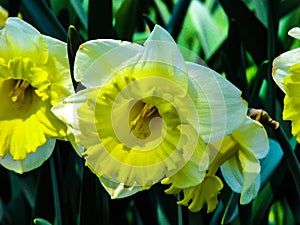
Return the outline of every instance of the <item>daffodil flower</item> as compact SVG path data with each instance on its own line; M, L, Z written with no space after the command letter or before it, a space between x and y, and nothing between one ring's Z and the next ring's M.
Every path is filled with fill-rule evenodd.
M81 45L76 55L74 71L75 77L86 89L79 91L54 107L52 111L73 130L76 144L84 148L82 154L86 161L86 165L95 173L113 198L126 196L147 188L166 177L170 177L179 171L189 177L187 185L198 183L203 180L208 164L205 142L215 141L227 135L240 126L246 117L247 105L241 97L241 92L223 77L209 68L190 62L185 62L178 47L172 38L164 29L157 25L143 45L116 40L91 40Z
M1 99L0 122L1 131L0 136L0 164L19 173L25 172L40 166L51 154L55 143L55 139L65 139L67 127L50 111L51 107L55 105L63 99L74 92L69 72L66 50L66 44L60 41L50 37L42 35L33 27L19 18L8 18L5 26L0 32L0 93Z
M210 164L207 172L203 180L197 185L184 188L176 183L176 179L180 179L180 177L175 175L175 176L162 180L162 184L172 184L165 192L168 194L176 194L183 190L184 197L178 204L186 205L193 212L200 211L205 204L206 204L208 213L213 211L216 207L218 202L217 197L223 187L223 184L220 178L215 175L219 167L226 182L234 192L241 194L240 201L241 204L247 204L257 196L260 186L260 164L259 159L265 157L269 149L267 133L262 125L258 122L247 117L240 127L224 138L215 142L208 143L210 154Z
M284 53L277 57L273 62L273 77L276 83L286 95L284 99L283 120L292 120L292 134L297 137L297 140L300 144L300 94L299 90L300 86L300 58L299 60L300 52L300 48L298 48ZM291 36L297 39L300 39L300 28L293 28L287 33Z

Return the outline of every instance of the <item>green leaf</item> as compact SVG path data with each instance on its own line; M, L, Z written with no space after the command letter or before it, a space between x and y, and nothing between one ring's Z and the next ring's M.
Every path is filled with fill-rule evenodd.
M50 160L46 160L41 167L37 168L38 172L37 180L37 192L35 200L34 209L32 210L32 214L33 218L43 218L49 221L54 221L54 211L53 196L53 192L51 183L50 168L50 163L49 165Z
M219 201L219 202L214 212L213 213L212 217L211 217L209 225L219 225L222 218L222 215L224 210L224 206L222 201Z
M35 200L36 199L38 179L36 179L36 178L38 174L36 170L35 170L28 173L26 173L20 176L19 176L21 187L26 198L31 208L34 208Z
M80 195L81 195L80 210L80 225L95 224L110 224L109 209L110 211L109 202L109 196L100 183L99 178L94 174L90 170L86 165L84 168L83 176L82 187ZM112 214L113 215L115 220L120 216Z
M52 12L56 15L58 15L62 10L67 8L69 4L69 0L48 0L48 3L50 7Z
M246 49L247 49L252 56L256 64L261 64L267 57L267 30L263 25L255 16L246 6L241 0L219 0L219 1L227 14L230 20L235 20L242 40Z
M165 28L166 26L166 20L167 22L170 17L170 13L171 14L166 4L164 3L160 0L154 0L152 4L153 9L154 8L156 20L157 24L158 24Z
M257 0L253 0L254 10L257 17L264 25L266 28L268 25L267 19L268 15L268 6L267 1Z
M284 155L288 168L288 169L292 176L295 183L296 188L298 193L299 199L300 197L300 178L299 180L300 174L300 167L299 162L295 153L291 146L287 137L284 131L280 126L278 129L274 130L274 134L275 134L280 145L283 151Z
M66 37L67 33L61 24L51 10L47 4L46 1L42 0L38 1L34 0L23 0L21 6L20 10L23 16L24 20L25 20L36 28L43 34L48 35L54 38L56 38L62 41L66 41Z
M30 207L26 199L23 194L21 194L16 197L17 198L12 199L6 204L4 209L5 209L3 217L3 221L9 221L9 224L31 224L32 222L30 212ZM8 223L3 223L6 224Z
M232 222L238 215L239 211L238 212L239 196L237 193L232 192L232 195L231 193L230 198L226 206L222 219L222 224L228 224Z
M78 17L85 30L89 29L88 28L88 16L82 4L82 1L78 0L70 0L70 3L71 5Z
M270 149L266 157L260 160L261 168L261 174L260 172L261 178L261 187L263 187L268 181L274 173L274 172L279 165L283 157L283 153L281 148L279 144L276 140L269 138L269 143Z
M245 205L238 204L239 208L239 215L240 223L244 225L249 225L251 224L251 220L248 219L251 218L252 210L252 203L250 203Z
M152 193L149 194L152 195L152 198L155 199L156 205L156 207L158 211L158 221L164 221L164 224L180 224L180 222L184 221L186 207L182 207L177 205L176 203L179 199L172 195L168 195L163 191L166 189L165 185L157 184L155 185L149 189Z
M56 172L53 155L50 158L50 168L51 176L52 186L54 202L55 218L56 224L58 225L62 225L62 219L60 203L60 199L58 187L57 177ZM56 150L57 152L57 149L53 150L55 151Z
M245 69L246 67L245 58L245 54L243 46L241 42L239 33L237 27L237 25L235 21L231 21L230 23L228 36L226 44L222 56L224 68L224 70L226 74L226 78L243 92L242 97L247 100L249 99L248 89L248 85L246 77Z
M264 79L266 79L269 67L269 63L268 61L264 61L259 67L256 74L255 78L252 81L249 88L250 92L249 106L252 107L256 107L254 106L259 105L258 101L259 99L259 95Z
M205 4L198 1L192 1L190 4L188 15L185 19L185 23L182 32L177 40L179 41L185 37L190 41L194 39L197 44L199 43L200 47L204 54L204 58L208 58L212 56L212 55L222 43L225 40L227 32L228 24L225 13L221 7L216 8L215 12L211 12ZM185 45L187 48L192 48L186 45ZM199 50L197 45L197 54ZM218 17L215 16L218 15Z
M21 2L21 0L10 0L9 3L8 13L10 17L16 17L18 15Z
M35 219L34 220L34 224L39 225L50 225L52 224L48 222L48 221L41 218L37 218Z
M166 28L170 34L171 34L174 39L175 40L176 40L181 30L185 16L186 16L189 5L191 1L192 0L179 0L176 4L171 15L171 17L166 26Z
M110 0L89 0L88 17L88 38L90 39L107 38L112 38L113 36L113 18L112 1Z
M145 14L143 14L143 17L151 32L154 28L155 26L155 24L151 19L150 17Z
M114 26L118 39L126 40L128 41L132 41L132 39L134 32L140 21L142 21L142 16L146 7L149 3L148 0L144 1L130 0L124 0L120 8L116 14L115 19L115 26Z
M268 39L267 50L268 60L271 62L276 56L277 42L277 37L279 22L278 13L277 13L280 0L272 0L274 1L269 1L267 2L268 10L268 29L267 34L268 32ZM278 88L273 81L272 74L272 64L269 64L269 66L267 75L267 90L266 95L268 96L268 100L265 103L265 109L270 115L274 117L276 112L276 88Z
M275 140L269 138L270 150L268 154L265 158L260 160L261 164L261 190L256 198L253 203L252 224L260 224L265 221L268 216L269 210L271 206L274 201L276 196L282 195L281 189L283 185L283 181L286 177L287 168L284 160L283 159L283 154L282 149L279 143Z
M160 222L167 225L169 224L167 217L163 214L158 214L158 208L156 202L152 201L158 197L158 192L155 192L158 190L151 189L150 190L138 192L131 198L134 200L134 204L140 216L143 225L144 224L157 224ZM172 216L176 217L176 214ZM176 204L173 205L176 207Z
M282 195L282 187L286 184L283 184L285 177L286 177L287 169L286 163L282 159L280 163L275 169L275 170L272 175L268 180L266 184L264 185L256 198L254 199L253 204L253 208L251 218L251 224L255 225L258 224L265 224L265 222L269 220L268 219L269 210L276 197ZM270 163L269 160L268 163Z
M280 17L282 17L286 15L288 13L300 7L300 3L299 0L285 0L280 2L280 6L278 7L279 9L279 13Z

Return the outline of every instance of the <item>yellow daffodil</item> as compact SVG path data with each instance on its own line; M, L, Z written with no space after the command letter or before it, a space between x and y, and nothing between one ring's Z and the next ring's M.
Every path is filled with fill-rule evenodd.
M66 44L60 41L50 37L42 35L33 27L19 18L8 18L5 26L0 32L0 94L1 98L0 121L1 132L0 135L0 164L17 172L22 173L40 166L50 155L54 146L56 138L63 139L66 137L66 125L56 118L54 114L50 111L51 107L55 105L63 99L74 92L71 81L68 66L68 61L66 51Z
M176 179L181 179L181 177L175 175L175 176L162 180L162 184L172 184L166 191L167 194L176 194L183 190L184 198L178 204L186 205L193 212L200 211L205 204L206 204L208 213L213 211L216 207L218 202L217 197L220 191L223 187L222 181L215 174L220 167L223 176L226 182L234 192L241 193L240 204L246 204L256 197L260 186L260 164L259 159L265 157L269 149L268 140L266 132L261 124L249 118L247 118L241 126L223 139L208 144L210 153L211 162L203 181L201 181L198 185L185 188L183 188L176 183Z
M116 40L92 40L81 45L76 55L74 71L75 77L86 88L67 98L52 109L55 114L73 130L76 144L84 148L82 154L86 161L86 165L95 173L113 198L126 196L147 188L166 177L170 177L179 171L186 176L186 185L196 184L203 180L208 164L205 142L215 141L227 135L240 126L246 117L247 106L241 97L241 92L223 77L207 67L185 61L178 47L170 35L161 26L155 26L147 41L142 45Z
M284 99L283 120L292 120L292 134L297 137L297 140L300 144L300 91L299 93L300 85L300 48L298 48L284 53L277 57L273 62L273 77L275 81L282 91L286 94ZM300 28L293 28L287 33L291 36L297 39L300 39Z

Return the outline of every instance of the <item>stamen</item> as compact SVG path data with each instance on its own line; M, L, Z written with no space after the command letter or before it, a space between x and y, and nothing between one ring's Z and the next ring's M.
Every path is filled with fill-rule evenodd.
M133 132L135 136L136 136L143 139L149 136L151 132L149 131L148 124L151 119L150 117L156 113L158 113L157 109L153 104L149 103L144 103L144 105L142 109L141 109L139 113L135 118L135 119L130 122L130 132Z
M31 84L27 81L20 79L18 79L15 86L12 91L8 94L8 97L14 102L16 102L21 99L22 100L24 100L25 95L25 91L30 85Z
M131 131L136 128L136 126L139 122L140 124L139 128L140 126L141 128L144 124L144 119L149 117L154 113L158 110L157 109L153 104L147 103L146 103L140 112L134 120L130 122L130 126L131 130L129 131Z

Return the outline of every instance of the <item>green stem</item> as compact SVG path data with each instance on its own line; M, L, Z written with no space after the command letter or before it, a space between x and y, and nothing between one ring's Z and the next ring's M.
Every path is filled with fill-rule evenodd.
M177 206L178 218L178 225L183 225L183 218L181 205L178 204ZM180 194L181 193L177 194L177 200L180 201L181 199L180 198Z
M55 165L53 156L51 156L50 159L50 164L51 176L53 192L54 202L55 211L56 219L56 223L54 224L61 225L62 225L62 219L61 214L60 201L58 189L58 187L56 173Z
M276 39L278 31L278 21L277 16L275 12L275 8L274 1L269 1L267 2L268 6L268 36L267 35L268 40L267 51L268 61L272 62L276 54ZM265 103L265 110L273 117L273 119L276 114L276 103L275 105L276 97L276 93L275 84L272 77L272 64L270 63L268 65L267 87L267 91L266 96L268 96L267 100Z
M280 126L278 129L274 130L275 135L276 133L277 139L283 151L287 164L289 170L292 176L295 183L296 187L299 197L300 197L300 168L299 163L294 151L293 151L286 135L284 131Z

